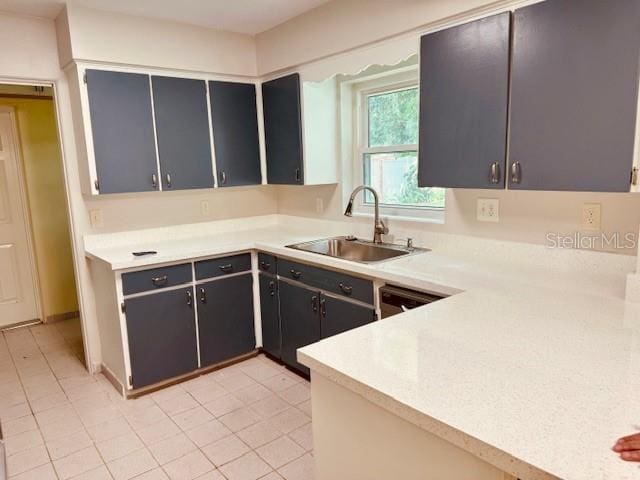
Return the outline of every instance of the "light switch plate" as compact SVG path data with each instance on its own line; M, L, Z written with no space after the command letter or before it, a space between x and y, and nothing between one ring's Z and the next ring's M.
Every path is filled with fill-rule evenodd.
M90 223L92 228L102 228L104 225L102 211L101 209L93 209L89 211L90 219Z
M477 201L477 220L483 222L499 222L499 199L485 199L479 198Z
M597 231L601 229L601 221L602 211L601 204L597 203L584 203L582 210L582 229L587 230Z

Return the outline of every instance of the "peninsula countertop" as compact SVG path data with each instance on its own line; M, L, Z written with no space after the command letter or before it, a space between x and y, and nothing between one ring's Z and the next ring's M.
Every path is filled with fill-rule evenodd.
M434 236L432 252L373 265L360 264L285 248L287 244L330 236L337 228L317 222L293 229L286 219L279 224L237 228L231 233L216 232L155 241L132 235L125 241L88 242L87 256L108 263L115 271L253 249L451 296L443 300L339 335L300 349L298 358L315 372L357 392L378 405L505 470L526 479L555 478L600 480L640 478L639 466L620 461L610 448L618 437L633 432L640 419L640 305L623 301L625 276L633 270L636 258L589 252L560 252L533 246L503 242L488 253L486 240L444 241ZM158 255L137 259L130 254L133 249L158 249Z

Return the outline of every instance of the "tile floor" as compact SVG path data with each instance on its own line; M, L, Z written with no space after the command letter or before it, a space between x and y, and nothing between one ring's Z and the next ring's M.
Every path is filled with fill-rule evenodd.
M0 420L5 439L10 480L126 480L130 479L149 480L257 480L311 480L313 468L309 383L261 355L238 364L134 400L124 401L102 375L89 376L82 364L82 345L78 320L59 323L7 331L0 335Z

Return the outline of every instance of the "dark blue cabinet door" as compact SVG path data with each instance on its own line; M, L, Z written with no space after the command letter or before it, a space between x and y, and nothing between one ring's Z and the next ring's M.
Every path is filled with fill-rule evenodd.
M246 274L214 281L196 286L196 290L198 305L198 320L201 366L206 366L222 362L253 351L256 345L255 334L253 301L252 274Z
M125 301L127 326L133 387L138 388L150 385L198 369L196 330L192 287L188 287L129 299Z
M323 339L370 323L375 320L375 310L371 307L364 306L327 296L322 295L320 308L321 310L321 335Z
M279 281L280 309L282 343L281 358L284 363L309 376L309 369L296 360L296 349L317 342L321 339L319 309L320 292L316 291L282 281Z
M638 76L640 52L640 3L636 0L549 0L514 11L509 171L509 185L511 189L627 192L630 188L630 175L632 168L638 92Z
M157 167L150 88L148 75L129 73L94 70L88 69L86 76L93 144L99 189L100 194L151 191L157 189Z
M509 70L510 14L504 13L426 35L421 38L420 63L420 115L418 184L423 187L483 188L503 188L505 175Z
M276 277L261 273L259 274L260 288L260 294L261 316L263 348L269 354L277 358L281 358L281 338L279 313L278 288Z
M269 81L262 84L263 109L266 147L267 174L268 184L303 184L303 159L300 78L299 74L295 73L290 75Z
M209 81L212 126L218 179L218 185L222 187L261 184L261 172L258 133L256 98L256 88L254 84L214 81Z
M152 81L158 149L163 189L170 190L212 188L214 184L206 94L206 83L202 80L153 76Z

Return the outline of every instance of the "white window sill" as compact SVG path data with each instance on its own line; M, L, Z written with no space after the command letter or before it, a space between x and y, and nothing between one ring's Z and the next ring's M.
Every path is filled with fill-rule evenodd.
M426 211L419 216L389 214L381 210L380 216L384 221L401 222L423 223L428 224L436 224L441 225L445 223L445 210L430 210ZM373 220L374 216L373 212L361 211L353 211L353 217L362 218L369 218Z

